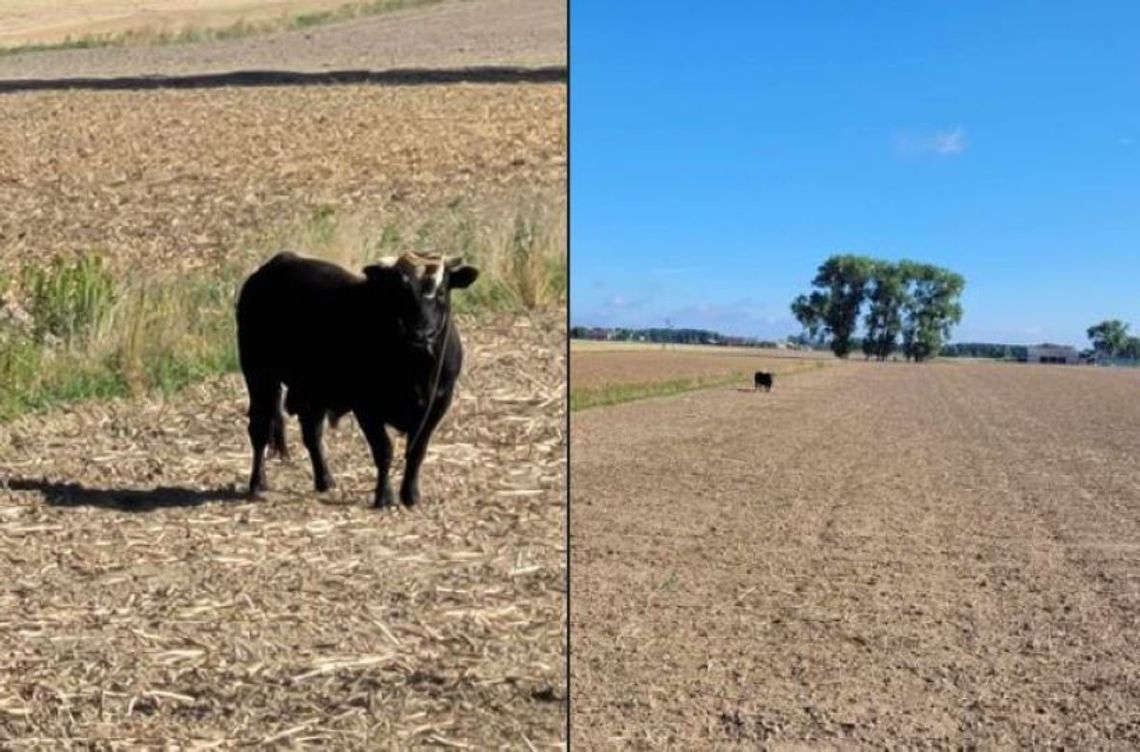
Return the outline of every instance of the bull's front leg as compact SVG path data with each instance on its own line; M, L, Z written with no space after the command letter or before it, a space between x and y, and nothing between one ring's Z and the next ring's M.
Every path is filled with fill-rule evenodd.
M393 505L393 495L389 478L389 472L392 456L391 442L382 420L370 412L356 410L355 414L358 422L361 427L370 446L377 471L377 482L374 499L374 507L383 508Z
M451 401L451 394L447 393L438 398L418 435L410 436L406 447L405 458L405 469L400 491L400 499L405 506L410 507L418 503L420 496L418 484L418 476L431 436L445 413Z

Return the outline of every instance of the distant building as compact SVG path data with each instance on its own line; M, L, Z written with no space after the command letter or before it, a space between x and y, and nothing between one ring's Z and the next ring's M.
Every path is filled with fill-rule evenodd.
M1079 353L1074 347L1046 344L1027 347L1027 362L1032 363L1077 364L1081 362Z

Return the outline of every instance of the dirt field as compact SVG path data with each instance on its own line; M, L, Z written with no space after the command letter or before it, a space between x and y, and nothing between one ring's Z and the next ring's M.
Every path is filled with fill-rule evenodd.
M584 347L573 346L571 352L572 388L577 389L596 389L615 384L647 384L679 379L724 376L739 374L750 377L757 369L785 375L833 363L834 359L827 355L769 350L734 350L723 348L686 347L654 348L602 348L588 346Z
M528 203L563 207L566 169L565 85L458 85L422 87L345 86L126 92L49 92L5 95L0 110L0 199L0 247L3 263L99 250L123 265L170 269L214 263L246 247L260 244L325 207L383 225L436 214L457 204L478 211L498 207L506 212Z
M462 378L456 403L432 443L422 476L424 503L412 512L377 512L368 507L375 476L368 448L351 419L327 435L330 463L341 487L325 500L312 493L309 465L295 424L289 425L292 461L269 463L269 499L250 503L240 496L248 471L244 386L236 376L203 385L175 401L92 403L0 427L0 736L6 748L60 749L67 741L159 745L172 741L220 744L225 748L277 739L339 749L428 744L551 748L560 744L564 691L561 618L564 593L564 360L560 315L537 321L463 326L470 368Z
M567 9L566 0L447 0L341 23L232 40L142 47L79 49L0 56L0 79L57 78L80 76L175 75L253 69L319 71L347 69L448 68L483 65L566 66ZM60 35L46 33L43 27L64 20L71 35L102 33L109 23L111 29L144 28L217 27L239 20L279 15L283 6L328 7L342 4L325 0L251 0L242 3L235 0L88 0L89 4L143 7L157 12L105 20L89 17L87 3L37 3L34 13L27 10L28 0L20 0L16 10L5 10L11 3L0 3L0 47L22 41L57 41ZM217 9L224 6L227 12L217 17Z
M812 746L1133 748L1140 743L1140 467L1140 373L1136 370L950 363L922 365L852 363L796 374L762 395L722 388L574 413L571 420L572 742L583 749L724 747L790 749Z

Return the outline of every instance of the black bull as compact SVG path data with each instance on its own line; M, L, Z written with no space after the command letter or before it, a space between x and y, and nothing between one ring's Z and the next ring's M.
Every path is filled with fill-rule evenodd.
M771 390L774 380L774 374L762 371L756 371L754 378L754 389L759 389L762 387L767 391Z
M386 425L408 435L405 471L400 490L400 501L409 507L419 500L418 474L430 437L449 406L462 364L462 344L450 312L449 290L468 287L479 272L457 259L436 259L433 275L422 274L422 259L409 256L364 268L363 277L326 262L281 252L252 274L243 285L236 305L240 364L249 392L249 434L253 450L250 494L265 490L264 453L267 445L286 455L282 389L286 390L285 409L299 418L304 444L311 458L316 491L324 491L334 486L321 443L326 416L333 424L345 414L352 411L369 443L378 474L374 503L378 508L391 505L393 497L388 475L393 451Z

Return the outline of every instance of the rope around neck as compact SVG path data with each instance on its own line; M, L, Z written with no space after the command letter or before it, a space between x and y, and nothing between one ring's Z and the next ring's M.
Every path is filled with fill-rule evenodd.
M410 440L407 446L414 446L418 440L428 420L435 402L443 365L451 333L452 321L451 311L449 309L443 330L442 345L437 358L438 362L425 409L418 428Z

